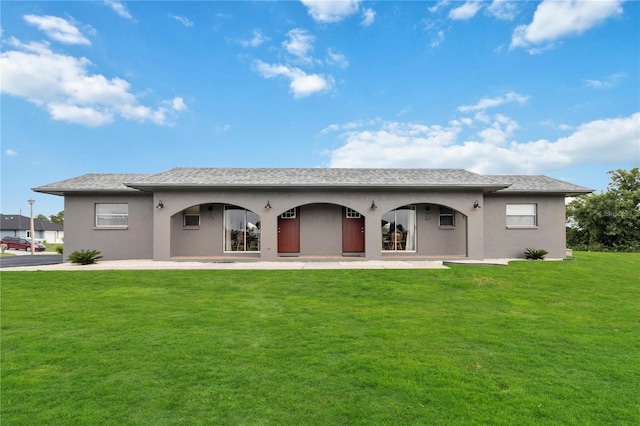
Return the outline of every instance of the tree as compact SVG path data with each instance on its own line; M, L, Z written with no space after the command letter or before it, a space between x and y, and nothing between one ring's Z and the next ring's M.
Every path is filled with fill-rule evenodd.
M635 251L640 250L640 168L634 168L630 170L619 169L608 172L612 179L606 191L596 194L585 195L577 197L567 205L567 242L569 247L579 249L614 251Z
M42 214L38 214L36 218L42 221L46 222L50 222L49 218L46 216Z
M57 215L52 215L50 216L50 220L51 222L56 224L63 225L64 219L64 211L60 211Z

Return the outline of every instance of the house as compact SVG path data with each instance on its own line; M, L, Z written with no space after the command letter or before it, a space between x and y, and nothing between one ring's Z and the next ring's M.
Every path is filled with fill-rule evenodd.
M280 260L303 257L308 258L355 257L362 259L398 259L402 258L459 259L519 258L526 248L546 249L550 258L563 258L565 254L565 197L588 193L593 190L544 176L493 176L477 174L461 169L193 168L176 168L156 174L89 174L34 188L36 192L64 196L66 252L82 249L98 249L106 259L148 259L161 260L206 259L220 261Z
M0 214L0 237L13 236L25 238L31 238L30 218L19 214ZM34 218L34 228L35 240L39 242L56 243L62 243L64 236L63 226L58 224L53 223Z

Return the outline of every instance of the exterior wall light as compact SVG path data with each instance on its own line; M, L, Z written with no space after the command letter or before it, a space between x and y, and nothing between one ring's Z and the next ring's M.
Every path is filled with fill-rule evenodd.
M477 209L481 208L480 204L479 204L478 200L476 200L473 205L473 208Z
M163 204L162 200L159 200L158 205L156 207L157 209L161 209L164 208L164 204Z
M377 209L377 204L376 206L375 201L372 201L372 203L370 209Z
M269 210L270 209L273 207L271 206L269 201L268 200L266 206L265 204L265 209Z

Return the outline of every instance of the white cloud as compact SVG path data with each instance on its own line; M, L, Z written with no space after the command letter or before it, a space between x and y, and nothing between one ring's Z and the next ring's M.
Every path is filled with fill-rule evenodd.
M295 98L299 98L308 96L312 94L330 90L333 86L334 82L332 77L318 74L308 74L299 68L289 66L280 64L268 64L257 59L254 63L256 71L265 78L284 77L290 81L290 90Z
M4 151L7 156L14 157L18 156L18 152L17 152L12 149L8 149Z
M475 16L482 6L479 1L468 1L462 5L449 11L449 18L453 20L467 20Z
M312 18L318 22L325 23L333 23L338 22L353 14L357 13L359 9L360 0L342 0L338 1L316 0L301 0L301 2L307 9Z
M90 45L91 43L73 24L63 18L52 16L25 15L23 18L28 23L37 27L47 35L51 39L67 44L73 44Z
M511 49L519 47L527 48L544 44L550 45L564 37L577 35L601 23L610 17L619 15L623 13L621 3L625 0L601 0L597 1L581 0L560 1L552 0L545 0L538 5L530 24L516 27L512 36ZM540 53L541 49L533 47L529 53Z
M331 65L336 65L344 69L349 66L349 62L345 55L335 52L330 48L327 51L326 62Z
M296 28L289 31L287 35L289 39L284 41L282 44L286 51L304 63L310 63L314 60L309 56L309 52L313 50L313 44L315 41L315 37L305 30L300 28Z
M439 47L444 40L445 36L444 35L444 31L440 30L434 37L431 42L430 45L431 48L435 48Z
M481 140L459 140L462 129L461 123L455 120L444 126L391 122L383 123L378 129L349 131L343 134L344 144L330 153L330 167L406 167L463 168L479 173L542 173L579 164L596 163L624 163L640 155L640 112L627 117L591 121L580 126L570 135L553 141L543 140L525 142L507 141L502 137L505 133L509 135L517 129L517 123L507 117L498 115L492 125L477 133ZM334 124L332 130L341 128ZM491 133L497 129L501 131Z
M117 77L109 79L102 75L89 73L88 68L93 65L87 58L70 56L53 52L47 42L24 44L12 37L5 45L12 46L13 50L4 50L0 56L0 66L3 72L2 93L23 98L47 110L53 119L91 126L99 126L112 122L117 115L127 119L152 122L158 124L169 124L175 113L187 109L181 97L166 101L159 107L155 109L139 104L137 97L130 92L130 83Z
M428 9L431 13L435 13L439 11L443 8L449 5L450 1L451 0L440 0L437 4L433 6L428 8Z
M524 104L528 100L528 96L520 95L514 92L510 92L503 96L492 98L484 98L480 100L477 104L473 105L462 106L458 107L458 111L465 112L479 111L483 111L487 109L499 106L503 104L512 102L516 102L520 104Z
M120 16L127 19L133 19L133 17L128 11L126 7L122 2L115 0L105 0L104 3L108 6Z
M619 79L626 75L622 73L616 73L611 75L604 80L591 80L587 79L583 80L588 87L597 88L608 88L612 87L616 84Z
M187 18L183 16L169 14L169 17L179 22L183 25L187 27L191 27L195 24L192 21Z
M363 12L363 18L361 22L361 26L367 27L373 24L375 20L375 13L376 12L371 9L364 9Z
M231 129L231 125L227 123L221 126L217 126L215 129L215 132L218 133L224 133L230 130Z
M513 20L517 13L517 6L515 1L509 0L493 0L491 4L487 7L486 12L489 16L492 16L498 19L505 20Z
M250 40L246 40L240 41L240 45L247 47L257 47L266 42L270 40L270 38L264 35L259 29L255 29L253 32L253 36Z

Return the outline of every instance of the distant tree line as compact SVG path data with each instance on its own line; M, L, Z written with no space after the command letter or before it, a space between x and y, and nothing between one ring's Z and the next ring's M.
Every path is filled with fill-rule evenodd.
M41 220L42 221L49 222L61 225L63 225L64 219L64 211L61 211L57 214L48 216L48 217L42 214L37 215L37 219Z
M640 251L640 168L634 168L630 170L619 169L608 172L612 180L605 191L595 194L582 195L572 200L567 206L567 244L569 248L580 250L603 251Z

